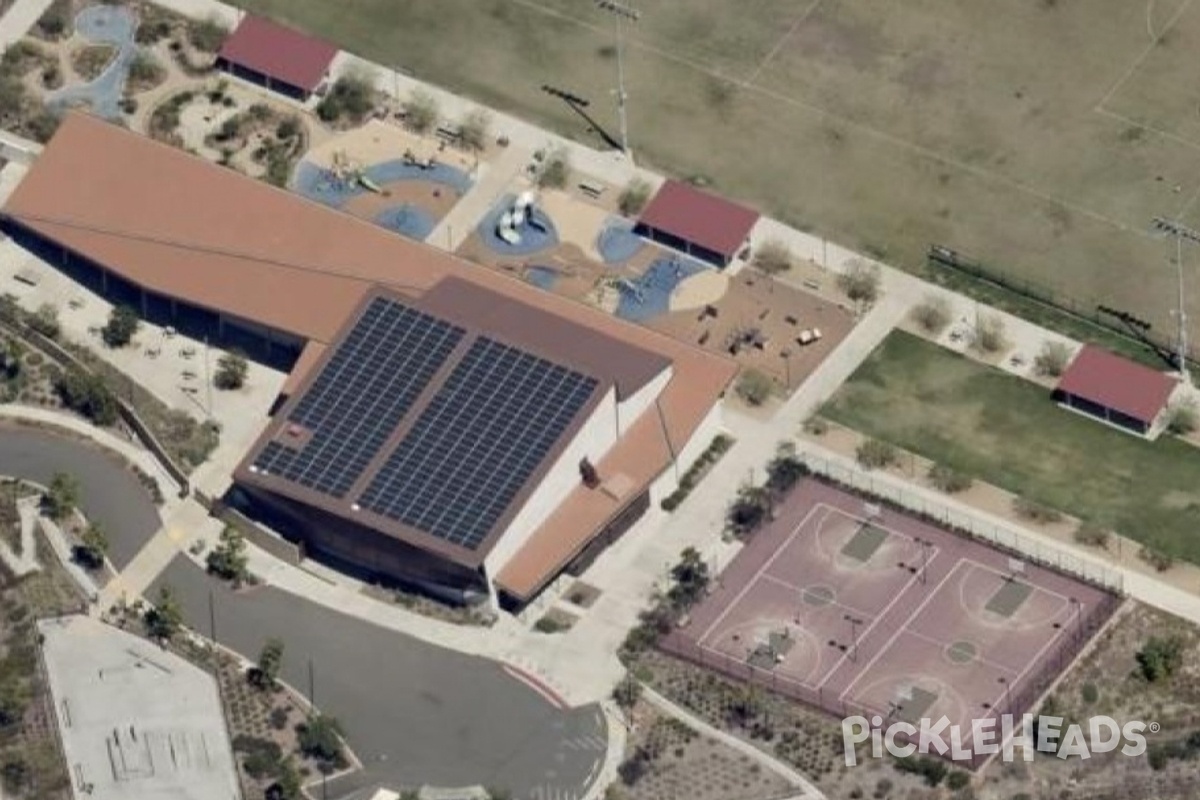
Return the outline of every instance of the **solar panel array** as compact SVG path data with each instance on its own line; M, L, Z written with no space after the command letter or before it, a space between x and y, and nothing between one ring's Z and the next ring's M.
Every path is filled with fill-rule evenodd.
M476 549L596 389L596 379L483 336L478 338L367 487L358 505L468 549Z
M289 421L311 431L311 438L298 450L275 441L269 442L254 463L257 468L331 496L342 497L374 457L465 334L465 330L387 298L375 298L289 416Z

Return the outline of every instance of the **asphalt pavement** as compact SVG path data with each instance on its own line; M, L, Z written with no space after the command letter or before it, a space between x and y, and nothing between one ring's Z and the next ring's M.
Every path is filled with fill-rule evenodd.
M175 559L155 584L170 584L180 599L189 625L208 635L210 626L209 599L211 593L218 641L254 659L268 637L277 636L286 643L282 679L307 695L311 686L317 707L341 720L350 743L365 766L362 772L330 785L328 797L341 797L380 784L398 788L425 785L452 787L478 785L510 791L517 800L573 800L582 796L604 760L607 733L605 716L597 705L561 710L536 691L510 675L495 662L437 647L310 603L269 586L234 592L181 555Z
M76 477L80 485L80 505L88 519L101 524L109 540L109 557L118 568L123 568L160 527L160 518L149 494L123 462L90 444L47 432L5 425L0 428L0 475L18 477L45 485L49 484L56 472L65 472Z

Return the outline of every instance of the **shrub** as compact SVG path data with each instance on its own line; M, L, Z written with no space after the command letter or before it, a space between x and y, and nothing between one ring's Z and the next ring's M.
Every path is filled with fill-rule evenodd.
M1074 532L1073 537L1076 542L1087 546L1101 548L1106 548L1109 540L1109 533L1100 527L1085 522L1080 524Z
M769 275L781 274L790 270L792 266L792 254L786 245L781 241L773 239L767 241L755 250L753 258L753 265L761 271Z
M767 402L774 392L774 384L767 375L756 369L751 368L743 371L736 382L735 391L740 398L750 406L760 406Z
M949 770L948 766L941 760L926 756L897 759L893 762L897 771L918 775L924 778L927 785L931 787L936 787L944 780Z
M236 737L233 742L234 751L244 754L243 761L243 767L252 778L260 779L275 775L283 755L281 748L276 742L242 734Z
M1173 565L1175 560L1174 556L1159 549L1151 545L1143 545L1139 550L1138 555L1141 559L1150 565L1158 572L1164 572L1170 569Z
M135 310L128 306L122 305L113 307L108 321L101 331L102 339L107 346L115 348L123 347L129 344L140 326L140 321Z
M829 422L821 416L812 416L803 423L803 431L814 436L822 436L829 431Z
M1088 682L1081 685L1081 696L1084 703L1088 705L1094 704L1099 698L1099 690L1095 683Z
M642 211L650 198L651 188L649 183L640 178L634 178L627 184L618 197L618 207L621 213L628 217L634 217Z
M25 127L30 137L40 143L47 143L54 135L61 122L62 118L60 114L44 107L26 121ZM0 105L4 105L1 100Z
M41 502L42 511L51 519L57 521L62 521L74 512L79 500L80 487L77 479L72 475L62 472L56 472L53 477Z
M1037 375L1045 377L1060 377L1070 361L1071 351L1068 345L1059 341L1049 341L1044 343L1034 361L1034 370Z
M55 389L63 403L67 408L80 414L99 426L109 426L116 422L118 415L118 406L116 400L100 377L75 369L67 369L55 380Z
M70 19L72 8L71 0L54 0L36 24L36 29L44 37L51 40L57 40L65 37L69 33Z
M1007 343L1003 318L996 314L981 314L978 319L975 333L974 346L983 353L995 353L1005 348Z
M1184 642L1179 636L1160 637L1151 635L1139 652L1135 656L1141 676L1150 683L1156 683L1171 677L1182 664Z
M59 336L61 329L57 307L50 303L42 303L34 314L28 318L27 323L33 330L50 339L55 339Z
M759 486L745 485L739 489L738 493L726 512L727 527L731 533L740 536L750 534L771 517L774 499L769 489Z
M139 52L130 63L128 77L129 81L143 90L150 88L160 83L166 76L166 71L152 55Z
M878 299L881 286L881 276L879 268L874 264L861 260L856 259L848 267L846 271L840 274L837 279L837 284L850 300L868 305L872 304Z
M1197 429L1198 417L1196 405L1190 401L1182 401L1173 405L1168 409L1166 426L1169 433L1179 436L1186 436Z
M269 722L273 730L281 731L285 729L290 715L289 708L282 706L277 706L272 709L269 716Z
M929 480L937 489L948 494L955 494L969 489L973 483L972 477L947 466L940 464L933 464L928 473Z
M797 456L795 443L788 441L778 443L775 455L767 466L768 479L767 485L770 490L780 494L787 492L807 473L807 469L803 461Z
M294 115L289 115L280 121L276 129L275 134L276 138L284 141L291 139L300 135L302 129L300 119Z
M298 743L302 752L306 755L318 761L323 771L336 767L341 767L346 763L341 744L342 729L339 722L334 718L320 713L298 727Z
M491 126L491 116L489 112L483 109L474 109L465 115L459 127L459 136L463 147L470 151L479 152L486 148Z
M1019 516L1040 524L1048 524L1057 522L1062 519L1062 515L1058 510L1022 496L1013 499L1012 508Z
M91 523L81 537L81 544L76 547L73 554L76 560L87 569L98 569L103 566L109 545L108 539L103 530L97 523Z
M946 778L946 787L955 791L966 788L971 783L970 775L966 772L960 770L956 770L949 773Z
M545 188L562 189L570 182L571 168L568 153L565 148L558 148L547 156L537 177L537 184L539 188Z
M535 621L534 628L537 632L542 633L551 634L561 632L567 629L567 626L555 618L548 616L544 616Z
M435 97L426 91L418 89L412 92L409 97L402 105L402 110L406 126L413 131L419 133L426 133L435 127L439 118L439 105Z
M626 674L614 688L612 696L619 707L628 712L637 704L642 692L642 684L631 674Z
M361 122L373 109L375 104L375 91L368 76L355 72L348 72L337 79L316 108L317 114L323 121L332 122L345 118L355 123Z
M888 442L872 438L868 438L859 444L856 450L856 459L859 464L866 469L882 469L897 463L899 454L895 446Z
M232 351L220 357L214 377L214 384L218 389L227 390L234 390L242 388L245 384L249 368L246 357L238 351Z
M188 28L188 40L196 49L209 53L216 53L220 48L228 34L228 30L217 17L209 17L203 20L191 22Z
M932 335L938 335L949 324L951 313L950 305L946 298L940 295L927 295L924 300L913 308L912 317L925 332Z
M248 559L244 537L232 526L226 526L221 533L218 545L207 554L206 563L208 572L222 579L241 584L249 577Z
M71 61L75 71L80 77L86 81L94 80L102 74L112 62L117 52L116 48L108 44L83 45L71 54Z

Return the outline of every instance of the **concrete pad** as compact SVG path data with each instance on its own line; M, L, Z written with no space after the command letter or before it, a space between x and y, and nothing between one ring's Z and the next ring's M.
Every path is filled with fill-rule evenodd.
M236 767L214 680L207 672L137 637L87 617L75 616L38 622L44 640L43 653L75 799L88 800L234 800L240 797Z
M602 263L603 259L597 248L598 237L610 215L608 211L598 206L585 202L568 192L557 190L540 190L537 201L553 220L561 241L572 244L581 249L589 260Z

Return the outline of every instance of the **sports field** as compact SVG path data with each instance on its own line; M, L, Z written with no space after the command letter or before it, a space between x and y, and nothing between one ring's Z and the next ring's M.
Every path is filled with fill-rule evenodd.
M1136 313L1165 329L1174 285L1165 245L1147 232L1152 216L1176 216L1200 226L1200 82L1192 66L1200 41L1200 4L1189 0L904 0L632 0L642 19L629 27L627 66L631 139L642 160L681 176L707 175L722 192L754 203L796 225L911 268L919 267L929 243L938 242L1002 268ZM354 52L585 140L596 140L581 117L539 89L548 83L590 99L590 113L615 135L613 19L584 0L236 0L239 4L320 33ZM1192 281L1194 299L1200 299L1200 281Z
M1114 530L1200 565L1200 545L1195 522L1200 511L1200 450L1166 435L1151 443L1058 407L1044 388L959 355L907 333L896 331L865 361L821 412L829 418L872 437L880 438L979 479Z
M740 678L748 678L839 715L876 715L917 725L944 717L968 730L972 720L1025 712L1115 607L1117 598L1069 577L1013 559L1003 553L896 512L872 506L854 495L811 480L801 483L778 510L776 520L756 536L721 575L718 586L662 644L666 650Z

